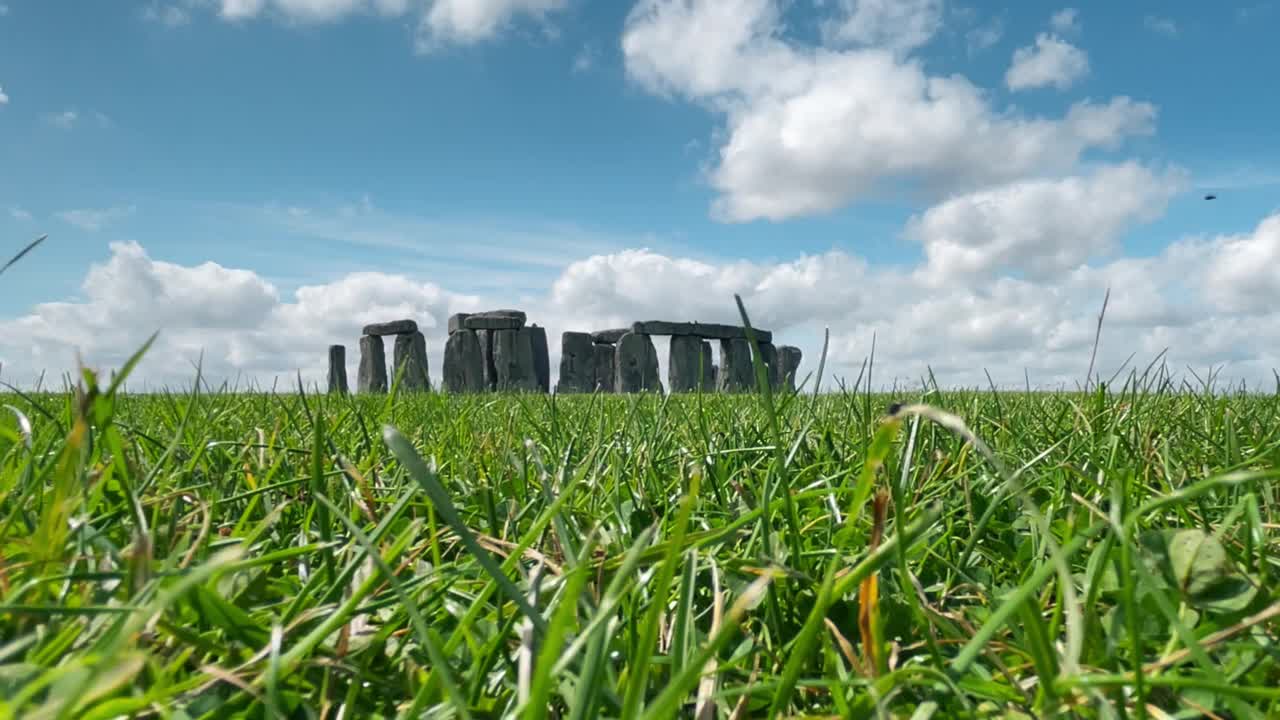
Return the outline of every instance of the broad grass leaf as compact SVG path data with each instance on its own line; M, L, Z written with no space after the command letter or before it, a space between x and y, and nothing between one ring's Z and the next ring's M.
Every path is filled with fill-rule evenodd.
M1220 542L1215 538L1199 529L1169 529L1144 533L1139 541L1149 553L1148 562L1161 572L1164 578L1181 593L1188 605L1197 609L1223 613L1238 612L1248 606L1256 595L1256 583L1239 571Z

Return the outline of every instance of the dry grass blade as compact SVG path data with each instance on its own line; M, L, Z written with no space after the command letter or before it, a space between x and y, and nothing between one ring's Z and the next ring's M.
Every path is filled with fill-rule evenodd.
M2 274L19 261L31 251L44 242L47 238L47 234L41 236L26 246L2 266L0 266L0 274Z

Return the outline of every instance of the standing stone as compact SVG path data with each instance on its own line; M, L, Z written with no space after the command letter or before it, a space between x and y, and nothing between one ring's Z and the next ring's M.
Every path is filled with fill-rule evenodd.
M328 355L329 361L328 392L346 395L348 392L348 379L345 362L345 345L330 345Z
M718 378L719 380L719 370L718 366L713 365L711 368L711 378L713 390L719 389Z
M779 360L777 372L779 376L779 386L784 388L788 391L794 392L796 388L796 377L802 358L802 352L798 347L784 345L778 348Z
M457 313L449 317L448 324L448 333L451 335L458 331L466 329L465 326L465 321L470 315L466 313Z
M387 389L387 374L384 347L382 337L374 335L365 335L360 338L360 362L358 372L357 387L359 393L385 393Z
M766 377L772 389L778 389L780 385L776 382L778 365L778 355L776 347L772 343L766 342L760 342L758 345L762 358L766 367ZM752 376L754 380L754 368L752 368Z
M446 343L442 370L444 388L451 393L475 393L485 390L483 370L484 359L476 332L461 330L450 335Z
M713 353L712 347L710 342L705 340L700 340L702 392L714 392L716 387L716 368L714 364Z
M425 349L425 339L422 332L415 332L396 335L393 354L394 372L400 374L399 387L407 392L424 392L430 389L428 362Z
M632 333L621 336L616 346L615 367L616 365L615 388L618 393L629 393L651 391L662 392L656 349L649 335Z
M538 389L534 364L530 328L522 328L518 330L498 330L493 332L493 361L496 372L496 387L498 391L517 392L534 392Z
M746 339L725 339L720 341L720 357L721 361L719 369L718 388L719 392L736 393L749 391L753 384L752 359L750 345Z
M411 319L405 319L382 323L376 323L364 326L362 331L363 335L380 336L412 333L419 331L415 321Z
M702 376L703 341L699 337L684 335L677 335L670 338L668 365L668 382L671 393L693 392L700 389Z
M556 393L589 393L594 391L597 377L597 354L590 334L579 332L563 332L562 337L562 349L559 368L559 378ZM612 369L611 361L608 368Z
M529 329L536 383L540 392L547 394L550 390L549 352L546 329L533 324Z
M494 361L494 331L488 330L476 330L476 334L481 350L481 368L482 382L486 390L491 391L495 390L497 386L497 374Z
M615 380L616 380L615 361L616 350L613 344L598 343L593 346L595 361L595 379L593 385L593 390L603 393L614 393L616 389Z

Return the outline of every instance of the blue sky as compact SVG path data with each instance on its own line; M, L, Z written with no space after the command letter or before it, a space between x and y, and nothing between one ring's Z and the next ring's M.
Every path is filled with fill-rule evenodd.
M14 251L42 232L50 241L6 274L0 314L12 327L0 357L21 376L68 364L75 349L108 366L158 325L174 336L171 353L199 354L226 375L317 372L324 344L354 341L358 319L314 321L325 313L294 293L305 286L361 304L370 313L404 311L430 326L457 308L522 304L554 331L650 316L730 313L736 290L814 358L818 327L832 327L838 358L855 372L873 333L911 331L951 339L943 346L903 340L883 346L909 379L931 353L963 383L979 367L998 367L1013 383L1032 364L1047 384L1081 374L1077 327L1097 311L1104 279L1122 276L1148 293L1113 289L1113 302L1132 304L1131 325L1116 328L1115 362L1171 340L1193 365L1227 363L1242 378L1269 377L1270 349L1240 350L1267 322L1250 297L1280 286L1275 270L1250 261L1278 252L1265 220L1280 209L1280 99L1272 92L1280 9L1275 3L958 3L941 0L626 0L496 0L483 6L455 0L0 0L0 235ZM191 324L146 308L225 301L228 278L266 298L239 315ZM959 324L934 308L968 308L967 334L929 330ZM112 314L118 282L138 313ZM935 84L917 94L900 90L917 76ZM1086 120L1068 120L1081 104L1103 109ZM1187 315L1174 323L1152 298ZM201 296L192 278L222 284ZM974 208L1009 207L995 220ZM1182 267L1203 268L1205 277L1186 279ZM280 328L286 316L312 327ZM1041 199L1017 204L1031 186ZM1135 281L1135 257L1149 263ZM1139 171L1101 177L1117 166Z

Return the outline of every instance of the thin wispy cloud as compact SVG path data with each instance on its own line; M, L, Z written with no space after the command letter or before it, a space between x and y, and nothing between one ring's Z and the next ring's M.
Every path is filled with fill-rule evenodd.
M58 212L57 216L65 222L86 231L96 232L115 222L131 215L135 212L135 206L115 207L103 209L76 209Z
M572 69L574 73L584 73L589 71L594 67L598 53L594 47L588 44L583 47L575 57L573 62Z
M5 93L2 86L0 86L0 105L8 104L9 100L9 96Z
M1146 15L1143 21L1144 27L1149 31L1169 37L1177 37L1179 33L1178 27L1175 21L1170 18L1152 15Z
M973 54L990 48L1000 41L1004 33L1004 24L1002 18L994 17L982 25L969 30L966 34L966 40L969 53Z
M16 206L9 208L9 213L12 218L19 221L26 222L31 220L32 216L30 212L20 207Z
M46 121L53 126L65 130L69 130L75 127L80 117L78 112L73 110L66 110L64 111L50 114L46 116Z

